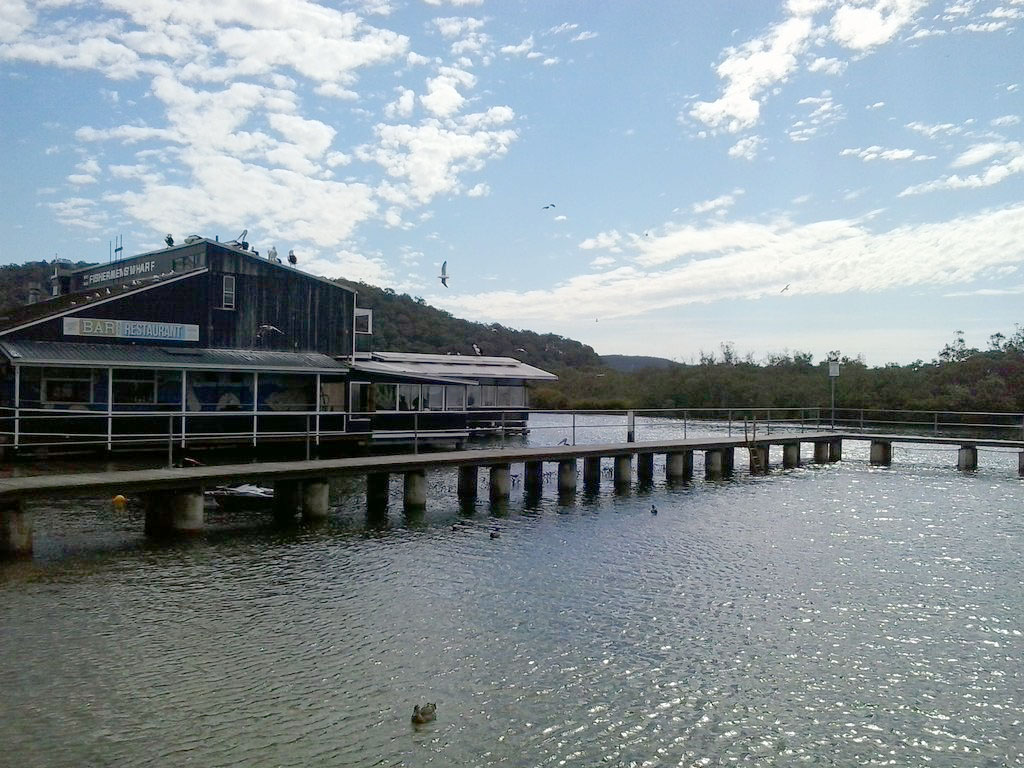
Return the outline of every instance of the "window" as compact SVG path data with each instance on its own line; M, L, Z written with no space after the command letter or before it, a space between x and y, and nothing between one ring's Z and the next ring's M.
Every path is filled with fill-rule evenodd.
M235 277L232 275L223 275L222 309L235 309Z
M113 405L134 404L149 404L156 403L156 375L154 371L123 369L114 369L113 374Z
M371 384L362 382L353 382L350 386L350 410L353 416L357 416L362 418L366 418L366 414L371 410L370 401L370 396Z
M355 307L354 330L356 334L372 334L372 310L364 308Z
M457 411L465 410L466 387L461 385L448 385L446 388L446 409Z
M469 385L467 388L467 405L471 408L480 404L481 390L480 385Z
M424 393L424 410L443 410L444 406L444 385L424 385L423 389Z
M411 410L415 411L420 410L420 385L416 384L400 384L398 387L398 409L401 411L407 411Z
M393 411L397 410L397 384L372 384L371 399L372 410L379 411Z
M92 400L92 373L91 369L66 368L44 368L42 379L42 402L52 404L89 404Z

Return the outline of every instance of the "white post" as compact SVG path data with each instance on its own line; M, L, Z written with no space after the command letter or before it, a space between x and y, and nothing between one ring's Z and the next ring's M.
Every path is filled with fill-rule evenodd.
M108 367L107 371L108 375L107 412L107 446L108 450L112 450L112 423L113 401L113 369Z
M320 423L321 401L322 397L321 392L321 375L319 372L316 376L316 384L315 425L315 442L319 447L320 441Z
M21 365L14 365L15 372L14 385L14 447L18 449L20 434L20 379Z
M255 448L257 443L258 421L258 389L259 379L258 372L253 372L253 424L252 443Z
M187 400L187 370L182 368L181 372L182 376L181 393L181 448L185 449L186 422Z

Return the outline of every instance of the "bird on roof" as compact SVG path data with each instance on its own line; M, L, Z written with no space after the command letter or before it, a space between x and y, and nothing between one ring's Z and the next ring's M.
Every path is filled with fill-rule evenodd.
M448 276L446 268L447 264L447 261L443 261L441 269L441 273L439 277L441 284L447 288L448 286L447 280L449 276Z
M551 209L555 208L557 206L553 203L549 203L549 204L542 206L542 210Z

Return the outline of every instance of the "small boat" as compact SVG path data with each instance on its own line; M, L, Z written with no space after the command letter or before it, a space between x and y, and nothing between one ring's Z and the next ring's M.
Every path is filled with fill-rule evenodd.
M273 489L251 484L241 484L228 486L219 486L212 490L205 492L205 496L215 501L218 506L226 510L270 509L273 505L274 499L274 493Z

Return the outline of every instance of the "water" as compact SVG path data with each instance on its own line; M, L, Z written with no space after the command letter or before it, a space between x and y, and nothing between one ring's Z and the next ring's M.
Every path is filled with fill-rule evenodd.
M0 565L0 739L7 764L22 766L145 765L160 766L507 766L890 765L983 766L1024 765L1022 634L1024 502L1014 454L983 450L978 473L955 472L955 449L895 449L892 469L871 468L864 443L845 443L843 463L749 477L739 450L735 480L613 492L607 478L600 491L560 503L548 483L543 497L527 506L517 485L506 509L460 509L454 500L455 472L434 474L426 514L404 517L396 481L388 519L367 525L359 482L334 484L332 519L321 527L274 528L258 514L230 517L211 509L208 534L189 542L154 544L142 538L140 521L110 512L107 503L56 503L37 507L34 561ZM414 728L409 720L414 703L437 701L437 722ZM533 442L559 442L560 428L532 432ZM619 427L592 427L620 440ZM658 438L647 424L637 438Z

